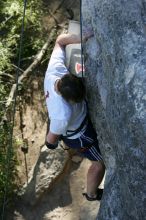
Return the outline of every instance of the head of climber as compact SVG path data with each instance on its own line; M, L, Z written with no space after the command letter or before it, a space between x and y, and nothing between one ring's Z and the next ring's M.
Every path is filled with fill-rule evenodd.
M82 101L85 97L85 86L84 86L82 78L80 78L72 74L65 74L58 82L58 83L57 87L58 91L67 102L78 103Z

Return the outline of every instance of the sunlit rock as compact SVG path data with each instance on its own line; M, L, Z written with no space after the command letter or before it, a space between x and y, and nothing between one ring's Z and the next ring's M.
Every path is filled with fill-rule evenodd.
M107 169L107 173L105 183L105 188L100 210L97 219L100 220L140 220L145 219L146 213L146 131L146 40L146 1L138 0L121 1L113 0L83 0L83 27L92 26L94 33L94 37L87 42L85 47L87 76L86 81L90 114L98 135L100 141L100 145Z

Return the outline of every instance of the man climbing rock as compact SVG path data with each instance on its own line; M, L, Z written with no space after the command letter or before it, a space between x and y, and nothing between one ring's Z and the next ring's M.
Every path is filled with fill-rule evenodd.
M85 100L85 88L81 78L79 78L69 73L69 72L65 65L65 46L69 44L75 44L81 42L80 36L73 34L61 34L57 39L55 45L46 73L44 82L44 86L46 101L50 122L49 132L46 137L46 146L50 149L55 149L58 145L58 140L61 138L67 146L71 148L76 149L79 154L88 159L92 161L92 163L88 171L87 176L87 193L82 194L90 201L100 200L102 195L102 189L98 189L98 185L99 186L104 176L105 168L98 144L97 136L95 131L88 116L87 111L87 106ZM93 35L88 32L83 38L84 41Z

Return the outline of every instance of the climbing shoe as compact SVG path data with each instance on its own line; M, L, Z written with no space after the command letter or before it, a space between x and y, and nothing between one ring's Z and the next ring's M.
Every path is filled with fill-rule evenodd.
M100 201L102 197L103 191L103 189L99 189L98 187L97 191L97 195L94 199L94 197L87 196L89 195L86 193L81 194L84 196L85 196L88 201L93 201L97 200Z

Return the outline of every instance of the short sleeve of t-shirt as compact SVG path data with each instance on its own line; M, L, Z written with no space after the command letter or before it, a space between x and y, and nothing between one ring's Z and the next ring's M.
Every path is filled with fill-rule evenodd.
M65 134L67 130L69 123L71 119L72 111L69 106L68 104L61 96L54 94L53 98L49 100L51 101L50 102L48 106L50 121L50 130L52 133L59 134Z
M66 134L67 129L68 125L68 122L65 120L58 120L52 119L50 123L50 130L52 133L60 135L61 134Z
M55 48L52 53L48 66L46 73L47 77L49 75L55 75L61 77L65 74L69 72L68 71L65 65L65 52L63 47L59 46Z

